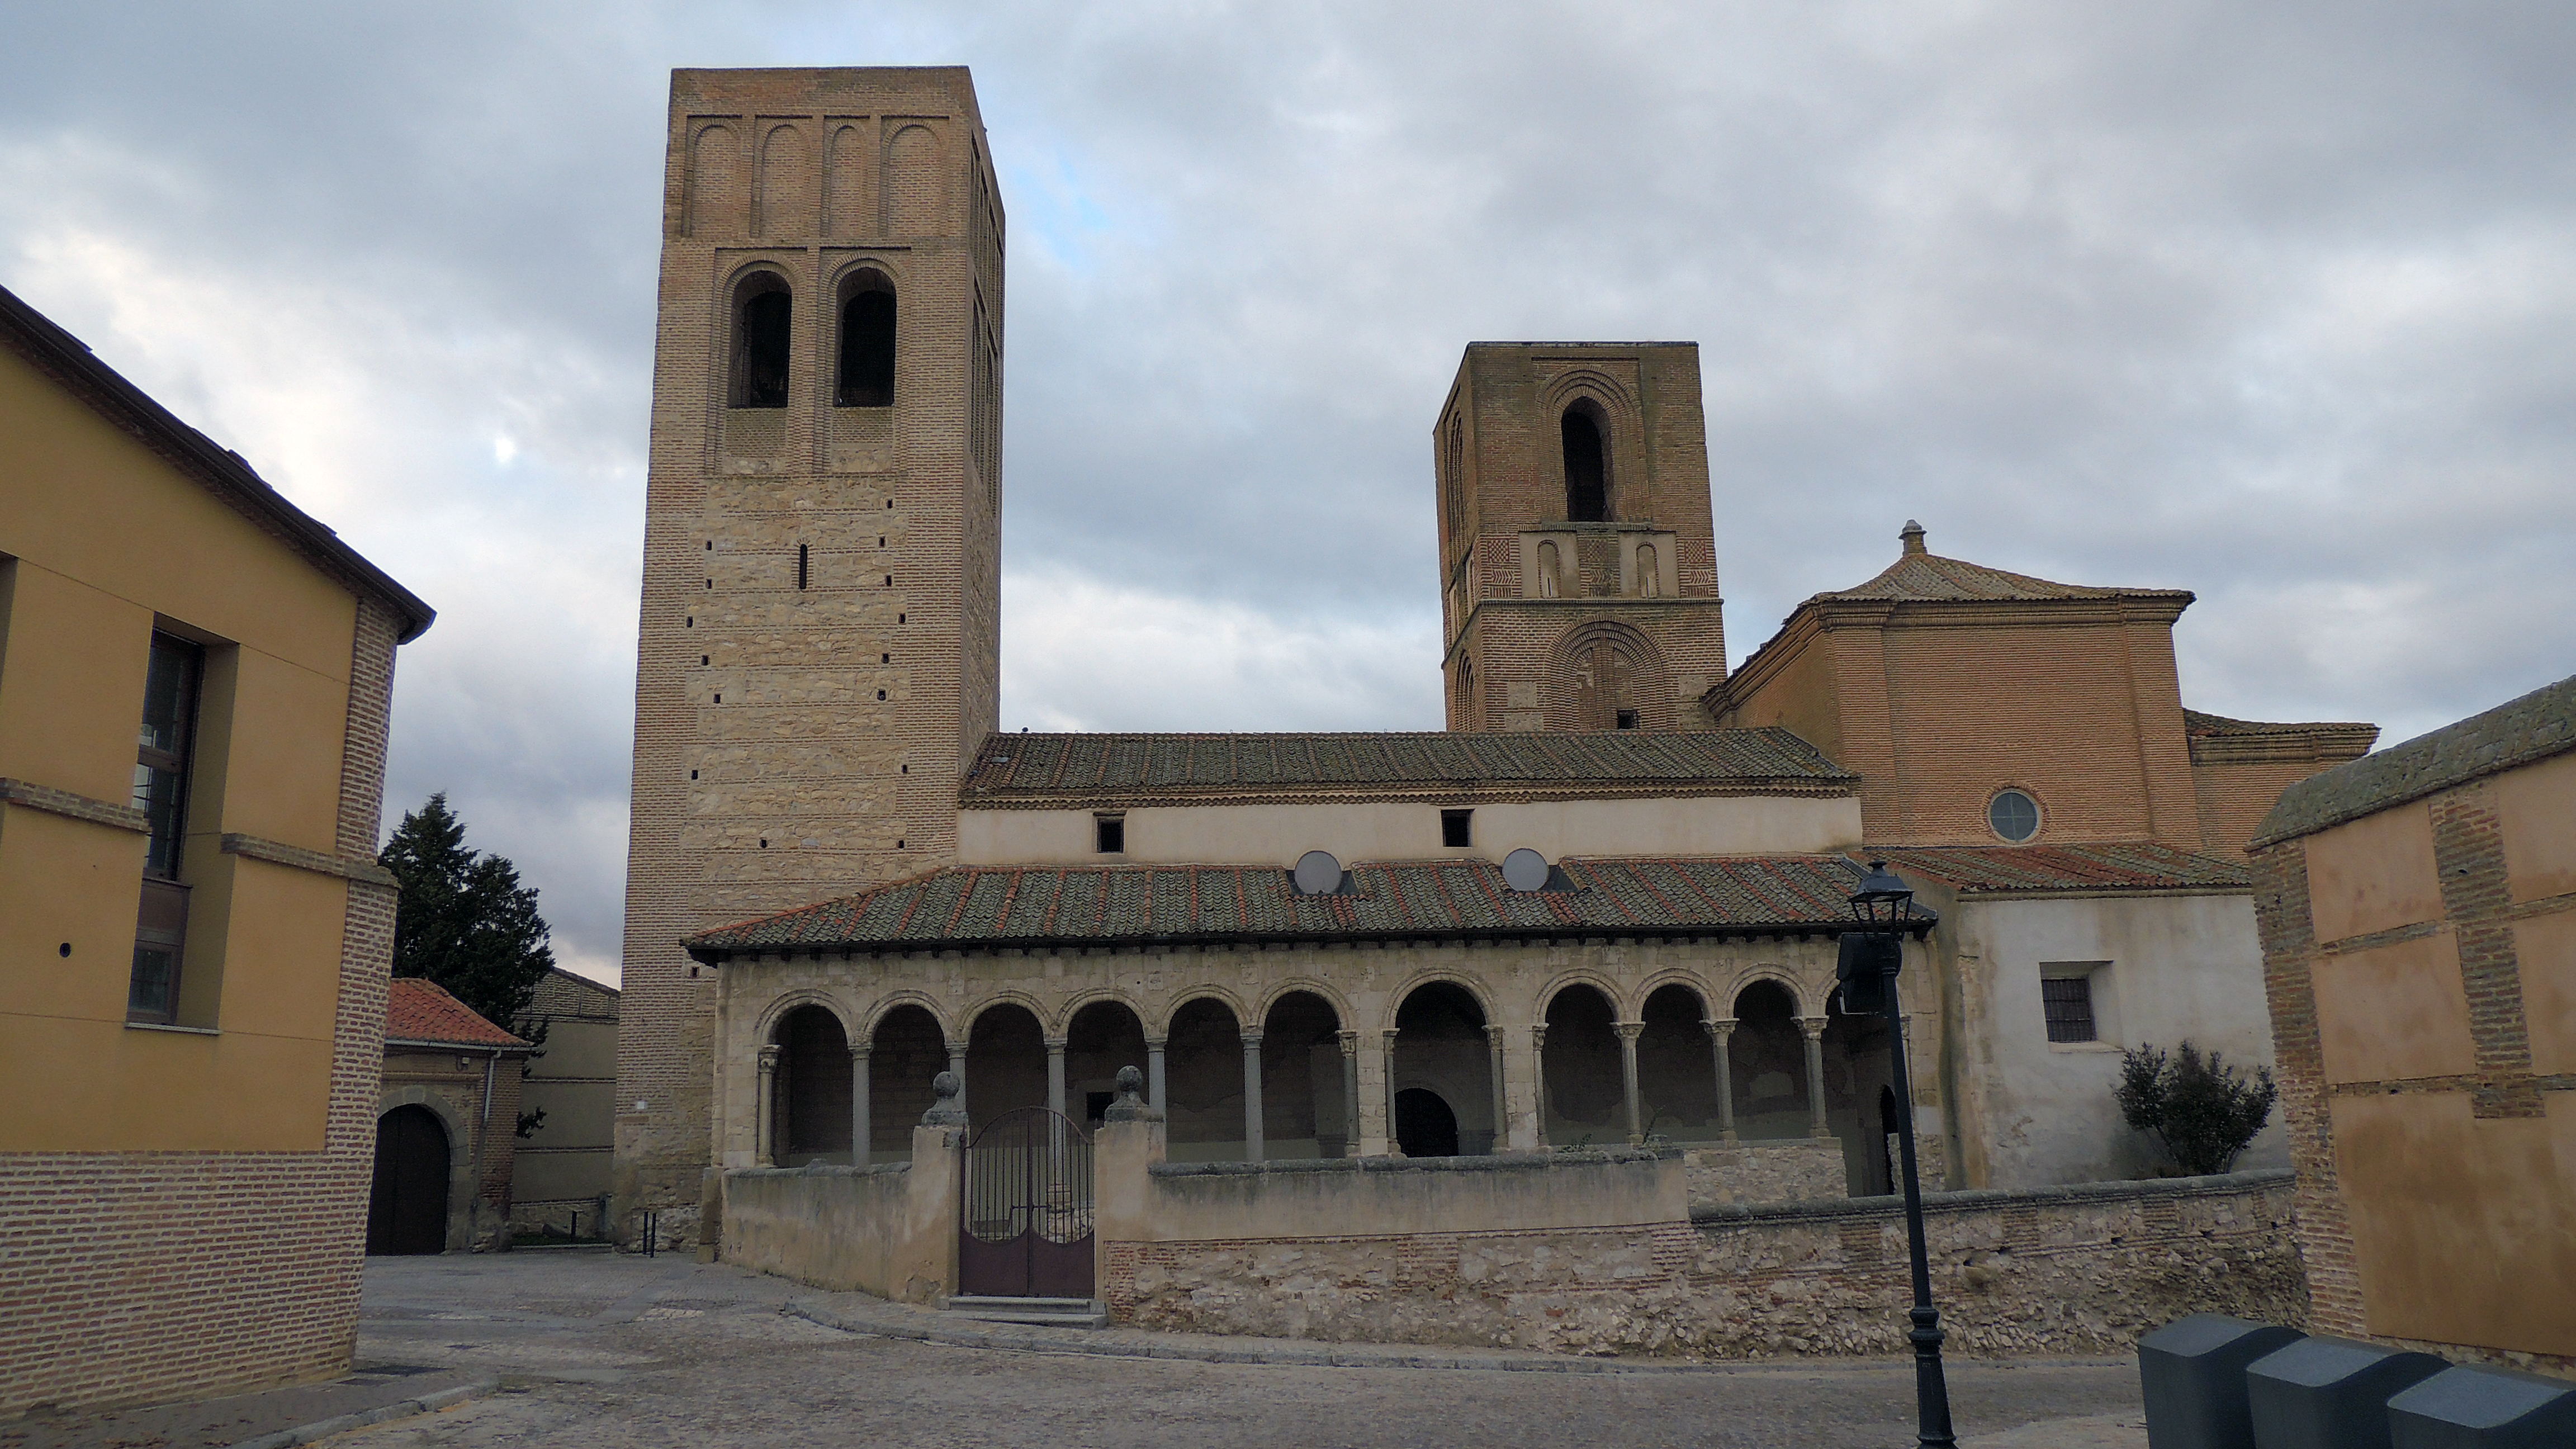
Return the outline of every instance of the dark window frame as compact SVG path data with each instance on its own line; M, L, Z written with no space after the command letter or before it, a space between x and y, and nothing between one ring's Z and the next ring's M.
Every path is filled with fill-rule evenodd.
M793 378L794 292L784 277L775 271L759 270L745 276L734 290L727 406L739 410L781 410L789 405ZM776 310L767 305L770 298L778 299Z
M890 280L870 270L859 275L839 306L834 402L837 407L892 407L896 401L897 373L900 350L900 302Z
M1124 812L1095 812L1095 852L1101 854L1126 854Z
M2093 996L2091 974L2053 975L2042 978L2042 1001L2047 1037L2051 1043L2079 1044L2100 1042L2098 1016Z
M1986 825L1996 837L2012 844L2025 844L2036 839L2045 823L2045 813L2036 796L2026 789L2016 786L1998 790L1989 800L1986 812ZM2017 801L2028 807L2029 829L2019 836L2008 832L1999 816L2006 810L2008 801Z
M176 635L155 631L150 641L143 718L139 725L133 803L144 812L148 827L127 1012L128 1021L167 1024L176 1021L182 982L189 887L180 881L206 662L204 647Z
M1440 813L1444 848L1461 848L1472 846L1472 808L1460 809L1443 809Z

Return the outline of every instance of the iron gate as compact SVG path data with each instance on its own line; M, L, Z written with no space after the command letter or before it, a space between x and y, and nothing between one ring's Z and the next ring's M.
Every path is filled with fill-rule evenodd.
M973 1136L964 1155L959 1262L960 1293L970 1295L1087 1298L1094 1296L1092 1143L1070 1118L1044 1107L1015 1109L989 1122Z

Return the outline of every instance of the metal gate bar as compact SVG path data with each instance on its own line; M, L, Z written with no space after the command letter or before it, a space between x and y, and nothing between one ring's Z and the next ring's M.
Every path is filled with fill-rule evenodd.
M1093 1293L1093 1197L1092 1142L1069 1117L1044 1107L1027 1107L997 1116L974 1135L964 1154L959 1257L960 1292L971 1295L1090 1298Z

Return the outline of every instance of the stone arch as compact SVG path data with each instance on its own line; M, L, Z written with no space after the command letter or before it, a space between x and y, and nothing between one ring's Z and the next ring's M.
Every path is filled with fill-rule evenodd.
M1539 1054L1542 1139L1554 1144L1598 1147L1623 1145L1627 1139L1622 1048L1617 1027L1623 1020L1616 991L1587 974L1561 979L1540 1001L1540 1018L1548 1029Z
M1544 1024L1550 1003L1565 989L1579 985L1593 987L1610 1004L1614 1019L1629 1019L1630 1002L1625 999L1627 995L1609 974L1587 967L1573 967L1561 971L1547 980L1533 995L1531 1021Z
M1354 1058L1345 1056L1342 1038L1349 1019L1348 1009L1317 983L1300 983L1281 986L1264 1002L1260 1019L1261 1118L1265 1158L1339 1157L1346 1155L1355 1133L1352 1086Z
M1807 1014L1804 1005L1808 992L1791 969L1777 964L1761 963L1741 970L1719 990L1711 992L1708 998L1712 1005L1726 1006L1725 1016L1733 1016L1735 1004L1746 990L1763 983L1775 985L1787 993L1794 1014Z
M807 143L800 128L790 123L771 126L762 138L757 207L759 218L758 233L765 236L800 236L810 229L814 216Z
M866 1041L869 1059L869 1118L871 1158L878 1161L900 1160L910 1150L910 1132L934 1101L933 1081L939 1072L947 1069L959 1045L950 1025L934 1001L922 992L902 991L881 999L867 1021Z
M1712 1019L1719 1017L1717 992L1699 975L1685 968L1667 967L1648 975L1634 987L1621 1007L1630 1020L1641 1020L1644 1003L1666 987L1679 987L1691 993L1700 1003L1702 1017Z
M415 1106L427 1109L447 1132L450 1163L448 1177L445 1252L471 1251L474 1233L474 1208L479 1184L474 1181L471 1122L451 1103L425 1086L414 1084L397 1088L387 1087L380 1090L378 1123L400 1107Z
M783 992L764 1004L756 1020L754 1039L760 1045L776 1044L776 1032L788 1013L808 1005L820 1007L832 1013L839 1022L846 1038L854 1041L861 1038L857 1028L861 1017L835 994L819 988L803 987Z
M870 1009L859 1021L866 1029L857 1036L873 1039L891 1013L908 1006L917 1008L927 1013L934 1023L943 1042L954 1043L960 1040L956 1027L936 999L928 993L912 989L900 989L877 998Z
M1258 1014L1254 1019L1266 1021L1270 1012L1284 997L1301 992L1316 996L1330 1006L1343 1029L1353 1029L1354 1010L1339 988L1317 978L1300 976L1273 983L1258 1000Z
M887 235L901 237L945 232L948 200L945 170L939 163L939 140L930 127L918 123L900 126L889 140L885 155L884 207Z
M1399 1151L1408 1151L1402 1133L1407 1120L1422 1122L1439 1115L1407 1110L1403 1093L1417 1091L1436 1095L1455 1129L1458 1153L1469 1155L1489 1154L1504 1132L1490 1031L1496 1020L1490 1001L1474 984L1447 972L1425 971L1388 996L1395 1010L1389 1025L1396 1031L1390 1056L1387 1108Z
M1595 620L1572 627L1550 647L1546 723L1551 731L1609 730L1627 728L1668 731L1675 727L1674 698L1668 669L1660 650L1639 630L1615 620Z
M1461 973L1437 967L1423 967L1390 988L1384 997L1389 1009L1387 1015L1374 1024L1379 1030L1396 1027L1395 1017L1408 997L1425 985L1446 984L1465 992L1474 1002L1488 1025L1502 1022L1498 1002L1487 987Z
M1067 1003L1051 1034L1065 1042L1066 1111L1077 1120L1096 1123L1115 1096L1117 1071L1129 1065L1147 1071L1151 1062L1140 1008L1115 990L1097 989L1083 993Z
M1148 1020L1149 1035L1168 1038L1173 1020L1191 1003L1204 999L1217 1001L1226 1007L1238 1024L1260 1019L1249 1009L1249 1004L1237 993L1226 987L1210 983L1202 983L1188 986L1170 996L1158 1021Z
M1709 1142L1723 1140L1724 1122L1718 1095L1713 1045L1704 1023L1712 1018L1707 993L1694 981L1668 973L1642 990L1630 1018L1640 1024L1636 1046L1641 1117L1646 1135L1676 1142Z
M970 1042L976 1023L986 1014L1000 1007L1015 1006L1024 1010L1037 1023L1042 1036L1059 1034L1063 1018L1034 996L1018 990L1004 989L981 995L965 1012L961 1024Z
M778 1166L801 1166L815 1162L848 1162L851 1156L854 1071L846 1016L818 993L797 993L807 997L777 1015L763 1043L776 1049L770 1059L770 1140L763 1144L765 1159Z
M728 237L736 233L740 219L738 178L742 142L732 126L722 122L702 126L691 138L685 198L686 230L689 234Z
M1731 1001L1730 1014L1737 1023L1730 1036L1730 1060L1739 1135L1748 1139L1785 1139L1809 1136L1813 1122L1806 1042L1794 988L1776 976L1762 975L1744 985Z
M965 1046L965 1103L972 1126L979 1127L1004 1113L1021 1108L1048 1104L1047 1015L1035 1001L1013 991L986 996L967 1016Z
M1168 1013L1160 1030L1165 1042L1165 1072L1167 1149L1174 1160L1237 1160L1247 1148L1242 1033L1257 1026L1234 993L1193 987Z

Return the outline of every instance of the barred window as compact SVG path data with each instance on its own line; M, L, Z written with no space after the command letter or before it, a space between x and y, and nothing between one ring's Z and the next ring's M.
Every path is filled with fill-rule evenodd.
M2090 977L2086 976L2044 978L2041 984L2048 1040L2052 1042L2091 1042L2098 1040Z

